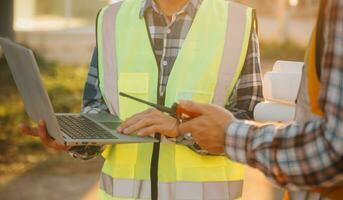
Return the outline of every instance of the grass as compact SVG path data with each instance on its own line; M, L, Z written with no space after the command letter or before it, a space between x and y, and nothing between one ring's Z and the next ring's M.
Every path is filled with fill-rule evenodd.
M298 44L291 41L285 41L284 43L270 42L266 42L262 41L260 45L261 55L262 59L265 60L270 60L274 61L279 60L303 61L304 61L305 51L306 48L303 47Z
M18 127L21 122L28 122L32 123L25 112L23 104L10 73L9 69L5 60L1 58L0 63L1 74L0 75L0 159L0 174L13 170L16 171L21 169L27 165L40 161L55 152L43 148L38 139L22 135ZM82 93L83 87L87 72L87 66L62 66L56 63L52 63L46 62L42 59L38 59L39 64L44 83L47 89L53 105L55 112L80 112Z

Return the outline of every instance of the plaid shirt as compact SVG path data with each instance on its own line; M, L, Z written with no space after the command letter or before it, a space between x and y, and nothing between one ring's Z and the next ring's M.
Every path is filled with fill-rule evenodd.
M228 128L226 135L226 154L233 160L250 165L259 169L274 181L280 185L292 189L308 189L309 187L324 186L331 186L343 181L343 0L327 0L327 8L324 12L324 46L322 54L322 77L321 81L322 87L320 101L322 108L325 112L325 117L314 119L305 123L294 123L282 128L278 128L273 125L268 125L261 127L256 126L252 122L242 121L235 121Z
M179 11L176 14L169 18L164 15L153 0L145 0L139 16L141 18L145 17L148 25L154 51L160 70L160 81L159 85L161 98L165 95L165 91L169 76L179 52L188 33L198 9L201 4L202 0L191 0ZM259 52L259 45L256 30L253 30L245 63L242 73L234 91L227 104L226 108L233 112L237 118L244 119L252 119L255 105L263 100L261 74ZM98 84L98 61L97 50L95 49L90 67L87 81L84 89L83 106L83 112L88 113L109 112L102 98ZM200 153L207 153L198 146L189 135L179 137L175 142L187 145L194 150Z

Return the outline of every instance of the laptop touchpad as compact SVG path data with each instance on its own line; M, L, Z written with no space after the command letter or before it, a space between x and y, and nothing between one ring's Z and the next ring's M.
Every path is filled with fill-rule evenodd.
M119 122L101 122L101 124L102 124L108 128L112 130L116 130L117 128L121 123Z
M108 128L112 130L116 130L116 128L120 125L122 121L119 118L119 117L111 115L112 114L105 113L102 113L98 114L82 114L85 115L89 118L99 123L100 123Z

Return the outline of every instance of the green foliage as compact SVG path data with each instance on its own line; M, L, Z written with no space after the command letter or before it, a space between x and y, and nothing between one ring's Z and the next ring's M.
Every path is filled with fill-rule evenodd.
M1 58L0 63L1 74L0 72L0 156L0 172L1 174L2 165L9 165L16 162L28 162L27 158L35 154L39 155L46 154L38 139L27 136L21 135L18 125L22 122L31 122L25 112L22 101L11 75L9 69L5 60ZM55 112L80 112L83 87L87 72L87 66L62 66L56 63L47 62L38 57L38 61L43 78L44 84L47 89L53 105Z
M285 60L302 61L304 60L305 50L305 48L291 41L287 41L282 43L270 42L264 42L262 41L260 46L261 52L261 57L265 60L273 60L271 61L278 60Z

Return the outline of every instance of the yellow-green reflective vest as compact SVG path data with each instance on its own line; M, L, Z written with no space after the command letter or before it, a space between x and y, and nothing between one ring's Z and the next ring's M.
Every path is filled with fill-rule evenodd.
M242 5L222 0L204 0L200 7L173 67L166 90L165 106L170 106L179 99L187 99L205 103L214 103L221 106L225 105L235 86L244 64L247 52L253 24L253 18L252 9ZM144 105L118 96L119 91L153 102L157 102L158 74L158 68L150 42L144 18L138 18L143 0L126 0L101 9L97 23L97 38L99 65L99 83L102 95L111 113L119 115L123 119L148 108ZM242 191L243 167L239 164L231 161L224 156L207 156L198 154L185 146L172 143L162 143L160 148L159 169L158 177L159 181L159 199L239 199ZM107 147L103 155L106 159L102 171L100 183L100 192L102 199L150 199L150 185L149 176L152 151L152 144L120 144Z

